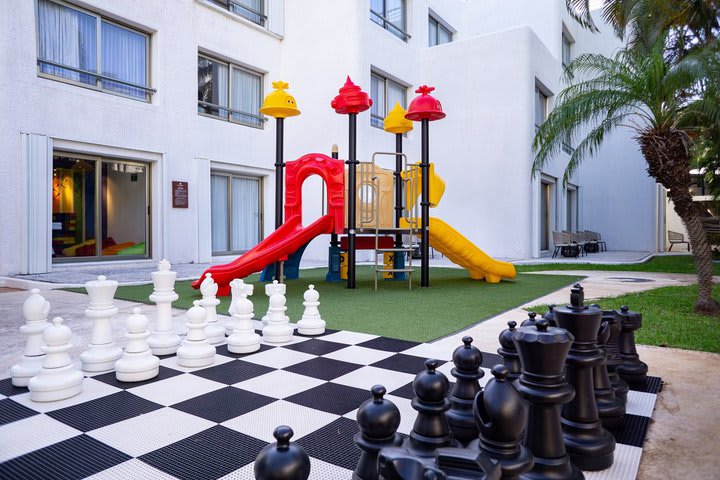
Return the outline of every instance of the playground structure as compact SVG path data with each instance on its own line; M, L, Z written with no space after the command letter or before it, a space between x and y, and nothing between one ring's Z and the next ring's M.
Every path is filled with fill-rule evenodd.
M419 236L421 253L421 286L429 287L429 252L430 246L467 270L473 279L496 283L503 278L514 278L516 274L513 264L493 259L445 222L429 216L429 208L436 207L445 190L445 182L435 174L434 165L429 162L429 121L445 118L440 102L430 95L433 87L421 86L416 92L421 94L411 102L407 112L397 103L385 120L385 130L396 136L396 152L375 152L370 162L359 162L356 157L356 116L371 107L372 99L348 78L331 104L337 113L349 115L349 145L347 161L339 160L335 151L332 157L318 153L307 154L294 161L283 162L283 119L300 114L295 99L284 90L289 86L284 82L273 82L274 91L265 98L261 113L276 117L276 230L250 250L230 263L210 267L191 286L198 288L206 273L210 273L218 286L218 295L229 295L231 281L263 270L261 280L297 278L302 254L311 240L322 234L331 234L328 281L340 281L340 252L347 252L347 288L355 288L356 250L371 249L375 252L375 289L379 275L398 280L407 280L410 289L412 285L412 239ZM302 225L302 184L310 175L319 175L325 182L326 213L308 226ZM420 121L422 126L421 162L412 164L402 152L403 135L412 129L412 121ZM395 170L381 168L376 160L382 156L395 157ZM391 265L379 259L387 254L393 258Z

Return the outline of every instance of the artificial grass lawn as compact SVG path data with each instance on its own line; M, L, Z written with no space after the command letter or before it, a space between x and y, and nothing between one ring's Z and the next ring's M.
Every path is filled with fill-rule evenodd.
M355 291L347 289L345 282L329 283L324 280L327 270L323 268L302 270L299 279L287 281L287 314L294 323L301 318L303 310L303 294L309 284L314 284L320 295L320 312L328 328L368 333L395 338L424 342L442 337L573 283L583 277L554 275L518 275L515 280L493 284L469 279L466 270L445 268L430 268L430 288L421 288L419 284L419 270L414 276L413 288L409 291L407 281L380 280L377 292L373 288L372 267L358 266ZM152 291L152 284L147 285L119 287L114 298L149 303L148 297ZM261 318L267 310L268 301L258 275L253 275L244 280L256 286L252 298L256 319ZM193 301L201 298L200 292L191 288L189 281L176 282L175 289L180 298L172 306L186 309L191 307ZM227 314L230 297L224 297L217 309L218 313Z
M643 314L643 327L636 332L636 343L641 344L720 353L720 319L716 317L708 317L692 313L693 304L697 298L697 286L666 287L615 297L592 300L606 310L617 309L626 304L630 309ZM715 285L713 291L714 298L720 298L720 285ZM537 312L547 312L547 306L540 306L530 309Z
M533 264L529 265L516 265L516 269L519 273L526 272L557 270L591 270L614 271L656 272L667 273L687 273L692 274L696 273L694 262L694 257L691 255L674 255L670 256L656 256L646 262L637 264L621 264L617 265L607 264L586 264L564 263ZM720 264L713 264L714 275L720 275Z

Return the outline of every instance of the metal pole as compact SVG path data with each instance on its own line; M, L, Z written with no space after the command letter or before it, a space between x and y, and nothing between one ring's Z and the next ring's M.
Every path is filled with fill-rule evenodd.
M335 247L339 246L339 242L337 233L332 233L331 236L331 241L330 243L331 247ZM333 148L331 153L331 157L334 159L338 159L339 155L338 150L336 145L333 145Z
M276 193L275 208L275 226L276 230L283 224L283 206L284 194L283 190L284 184L284 170L283 154L284 118L276 118L276 157L275 168L276 184L275 189ZM282 262L275 262L275 271L274 278L281 283L283 282Z
M403 150L403 143L402 138L403 134L397 133L395 136L396 145L395 150L399 155L396 155L395 170L394 174L395 176L395 227L399 229L402 216L403 193L401 172L403 168L403 158L401 154ZM395 248L402 248L402 235L398 233L395 237ZM398 251L394 253L398 256Z
M421 128L421 170L422 174L421 219L421 287L429 287L429 208L430 204L429 199L429 119L422 119Z
M348 227L348 271L347 288L351 289L355 289L356 235L356 169L358 162L356 159L356 123L357 113L349 113L349 147L347 163L349 167L348 178Z

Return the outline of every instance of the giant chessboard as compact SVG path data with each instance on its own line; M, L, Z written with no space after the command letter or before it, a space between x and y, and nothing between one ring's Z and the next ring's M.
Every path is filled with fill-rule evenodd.
M408 435L417 413L411 408L412 382L428 357L443 361L440 369L451 381L452 351L440 351L437 346L344 331L328 331L323 336L312 338L295 336L291 343L280 346L263 345L258 352L242 355L229 353L225 345L218 346L214 365L198 369L181 368L174 356L162 357L159 377L140 383L118 383L113 372L85 378L82 394L63 401L44 403L31 402L27 389L13 387L9 378L0 381L0 479L40 480L45 479L253 479L253 460L264 446L273 441L273 428L285 424L295 431L293 439L303 446L311 458L311 479L339 480L349 479L361 453L351 439L358 430L355 419L358 406L371 397L370 388L377 383L386 386L388 398L398 406L403 418L398 432ZM643 444L661 382L658 377L649 377L644 388L629 392L625 428L614 433L617 441L614 466L606 471L587 473L587 479L635 479ZM482 385L490 379L489 368L501 361L495 353L484 353Z

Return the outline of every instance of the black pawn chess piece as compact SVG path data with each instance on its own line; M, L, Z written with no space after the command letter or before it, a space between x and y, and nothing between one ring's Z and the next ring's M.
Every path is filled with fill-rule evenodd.
M503 363L508 369L508 380L513 381L520 377L521 367L519 356L512 338L515 331L517 323L514 321L508 321L508 328L502 331L499 336L499 342L501 346L496 352L503 358Z
M402 443L403 437L397 431L401 420L401 416L398 407L390 401L383 398L386 392L385 386L380 385L374 385L371 390L373 398L366 401L359 407L356 418L360 430L354 437L354 441L362 452L358 463L352 477L353 480L377 480L379 477L377 461L379 451L384 448L398 446Z
M543 316L544 319L548 320L549 324L549 326L556 327L557 325L554 316L554 309L557 305L552 304L548 306L548 310Z
M603 312L603 320L608 322L610 333L606 346L606 355L607 359L606 364L608 375L617 399L624 405L626 405L629 387L626 381L619 377L617 369L622 363L619 346L619 338L622 327L621 326L619 312L615 310Z
M619 337L619 346L622 363L617 369L619 376L631 385L643 386L646 382L648 369L648 365L640 360L636 348L634 332L642 327L642 315L636 312L630 311L627 306L622 306L620 314L622 328Z
M574 397L574 390L564 379L564 367L566 358L574 338L567 330L549 326L547 320L542 319L537 322L536 326L517 329L513 336L523 367L522 373L515 385L518 391L529 403L529 412L524 444L532 453L535 461L532 469L522 475L522 479L543 480L577 480L584 479L582 472L573 464L567 454L563 439L561 425L561 405L566 404Z
M307 480L310 474L310 462L309 457L303 448L296 443L289 443L294 431L288 426L278 426L272 434L277 441L266 446L259 452L254 464L254 472L256 480Z
M451 407L445 414L455 439L464 445L478 437L478 428L473 417L473 405L475 397L481 390L478 380L484 376L484 371L480 368L483 360L483 356L479 349L471 345L473 338L465 335L462 339L464 345L457 348L453 353L452 359L455 366L451 371L452 376L456 378L450 397Z
M413 428L408 437L404 440L403 445L411 454L420 457L433 457L436 449L444 447L455 447L459 445L454 439L445 414L451 405L450 401L447 397L449 382L444 374L435 370L440 365L437 360L429 359L425 361L426 370L417 374L413 382L413 388L416 396L411 400L411 405L418 413Z
M526 427L528 419L528 404L517 391L509 381L509 369L503 364L493 366L492 373L494 378L489 381L484 390L477 395L474 402L474 417L479 427L479 439L471 443L467 448L477 448L498 463L501 467L503 480L514 480L519 479L520 475L532 469L534 462L532 454L529 449L521 444L522 435Z
M611 328L609 321L606 318L605 312L603 312L603 320L597 338L598 346L603 354L604 360L593 368L593 378L596 404L600 420L605 428L612 429L621 426L624 420L625 412L625 403L616 397L614 389L609 377L607 367L607 342L610 336Z
M535 312L530 311L532 312L528 312L528 318L521 323L521 327L531 327L535 325L537 320L536 321L537 313Z
M571 289L571 305L554 308L554 315L559 327L567 330L573 335L574 339L566 360L566 379L575 390L575 397L562 408L562 428L566 449L574 464L583 470L601 470L611 467L614 457L615 439L603 426L599 418L595 398L593 375L593 368L604 362L604 355L597 347L597 337L602 317L602 311L597 307L584 306L584 289L578 283Z

